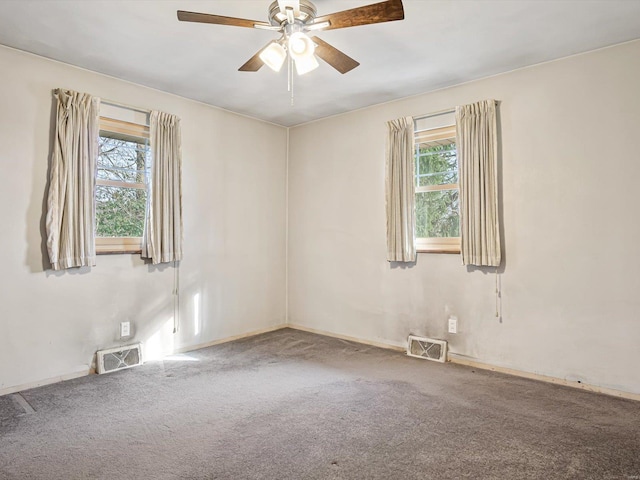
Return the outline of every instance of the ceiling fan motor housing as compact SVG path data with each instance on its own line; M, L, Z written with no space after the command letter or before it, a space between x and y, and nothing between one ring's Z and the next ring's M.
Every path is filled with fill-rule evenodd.
M304 24L312 23L318 13L314 4L307 0L300 0L300 15L295 18ZM278 1L274 1L269 8L269 21L272 26L280 26L287 20L287 16L281 12L281 10Z

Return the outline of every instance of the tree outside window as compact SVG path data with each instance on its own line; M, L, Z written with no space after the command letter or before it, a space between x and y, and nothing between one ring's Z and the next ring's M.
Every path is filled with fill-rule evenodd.
M458 169L455 139L455 125L441 128L416 132L415 150L416 194L415 201L417 251L442 252L459 252L460 244L459 197Z
M150 153L148 138L140 128L131 128L131 133L126 133L127 123L121 121L119 126L112 131L105 128L100 131L95 198L96 204L96 245L99 252L114 252L131 249L133 244L135 251L139 251L144 230L147 207L149 161ZM119 238L126 247L115 247Z

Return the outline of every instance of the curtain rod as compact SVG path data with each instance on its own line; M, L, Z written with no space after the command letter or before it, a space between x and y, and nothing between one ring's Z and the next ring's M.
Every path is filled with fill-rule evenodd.
M113 101L105 99L101 99L101 103L102 103L113 106L127 109L135 111L146 114L150 114L151 110L141 108Z
M415 121L424 119L437 116L453 113L455 113L455 108L451 109L450 107L449 109L438 111L423 115L413 117L414 122Z
M419 116L413 117L414 121L420 120L428 118L447 114L453 113L457 112L455 108L449 108L449 109L438 111L423 115ZM500 100L492 100L494 101L496 106L500 105Z

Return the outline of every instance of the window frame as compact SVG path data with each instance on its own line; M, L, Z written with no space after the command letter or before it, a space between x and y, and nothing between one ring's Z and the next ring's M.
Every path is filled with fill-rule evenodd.
M461 237L416 237L416 251L419 253L432 253L459 254L461 251ZM456 124L415 131L414 148L414 160L417 166L418 159L419 145L424 143L440 141L455 138L456 130ZM418 193L449 190L455 190L460 191L459 178L458 173L458 183L452 184L443 184L424 186L418 186L418 172L416 172L414 202ZM457 144L456 146L456 161L459 170L459 165L457 159Z
M97 255L112 254L138 254L142 253L142 245L143 237L100 237L94 232L95 247ZM150 130L149 126L125 121L104 116L100 116L99 121L99 137L103 131L130 136L136 138L150 141ZM149 195L149 179L147 178L147 183L141 183L123 182L111 180L97 179L98 168L96 165L96 176L95 185L128 188L132 188L145 189ZM94 203L96 200L96 193L94 190Z

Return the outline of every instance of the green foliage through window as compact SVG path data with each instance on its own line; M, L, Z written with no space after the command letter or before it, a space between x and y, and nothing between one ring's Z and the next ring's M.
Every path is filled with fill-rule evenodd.
M439 142L439 144L419 144L416 149L416 202L415 206L416 218L416 238L432 238L459 237L459 202L458 171L455 142Z
M146 208L146 191L141 189L96 185L96 236L101 237L143 237Z
M416 236L419 238L429 238L434 237L443 238L460 236L459 229L459 215L458 211L459 199L459 194L458 190L442 190L444 191L422 192L416 194Z

